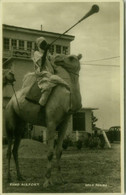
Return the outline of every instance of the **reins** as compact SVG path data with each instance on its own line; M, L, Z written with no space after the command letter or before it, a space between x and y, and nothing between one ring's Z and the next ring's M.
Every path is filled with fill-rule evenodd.
M16 100L19 110L21 111L17 97L14 87L14 86L15 85L11 84L13 90Z
M75 75L79 77L79 74L69 71L68 72Z

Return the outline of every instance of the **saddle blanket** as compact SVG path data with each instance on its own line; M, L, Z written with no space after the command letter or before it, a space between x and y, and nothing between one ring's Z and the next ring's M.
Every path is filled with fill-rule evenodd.
M37 82L35 82L30 88L28 92L27 93L25 98L28 100L38 104L39 100L40 99L42 94L41 91L41 90L38 86Z
M44 97L41 99L43 99L41 103L43 104L41 105L45 105L48 98L53 88L57 86L57 85L61 85L65 86L69 91L70 89L68 85L65 81L58 77L54 75L52 75L51 83L50 81L49 83L47 78L43 79L38 82L34 82L33 84L28 91L25 97L25 99L26 99L34 103L35 103L39 104L38 103L41 97Z

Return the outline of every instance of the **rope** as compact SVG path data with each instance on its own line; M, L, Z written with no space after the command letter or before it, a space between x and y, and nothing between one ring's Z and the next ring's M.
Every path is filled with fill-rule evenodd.
M119 58L121 56L113 56L115 57L111 57L99 59L86 61L84 62L89 62L100 61L109 60L110 59Z
M13 84L11 84L13 90L17 103L19 110L21 111L18 100L16 94Z

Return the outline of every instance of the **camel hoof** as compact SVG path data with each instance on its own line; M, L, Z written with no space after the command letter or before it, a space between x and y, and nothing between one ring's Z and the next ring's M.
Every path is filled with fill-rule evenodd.
M57 179L58 183L63 184L66 182L64 180L62 176L63 175L59 175Z
M57 182L62 184L66 183L65 182L61 173L61 172L58 171L57 174Z
M46 188L51 185L53 185L53 183L51 179L47 179L46 177L44 184L43 185L44 188Z

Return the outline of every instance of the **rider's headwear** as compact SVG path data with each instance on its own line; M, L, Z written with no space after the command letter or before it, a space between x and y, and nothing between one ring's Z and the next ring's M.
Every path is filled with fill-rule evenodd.
M45 41L47 40L43 37L40 37L36 39L36 44L38 48L40 48L40 44L44 41Z

